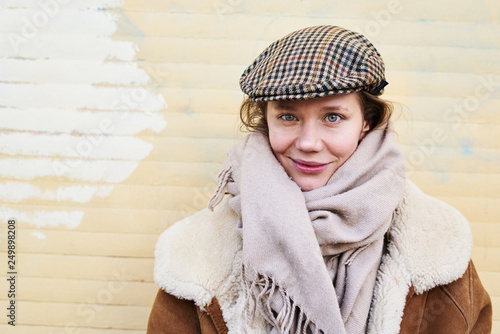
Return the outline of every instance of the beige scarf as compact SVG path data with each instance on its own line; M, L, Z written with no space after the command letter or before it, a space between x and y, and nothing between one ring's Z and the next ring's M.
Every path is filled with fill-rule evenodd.
M304 193L288 176L273 154L267 137L258 133L252 133L232 149L222 171L219 175L219 186L209 204L210 209L216 206L223 197L225 188L233 195L229 203L239 216L243 245L243 278L246 294L246 305L245 320L250 326L255 312L259 312L269 323L269 333L365 333L376 276L383 250L384 236L389 227L394 210L402 198L405 175L404 159L396 145L393 132L387 129L372 131L365 136L354 153L333 175L326 186Z

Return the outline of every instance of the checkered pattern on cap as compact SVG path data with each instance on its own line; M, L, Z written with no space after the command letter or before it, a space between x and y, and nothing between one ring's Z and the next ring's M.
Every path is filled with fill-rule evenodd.
M382 90L386 86L384 64L381 56L376 49L363 35L335 26L317 26L298 30L276 41L266 48L258 57L245 71L240 79L240 85L243 92L253 101L268 101L286 99L305 99L340 94L345 94L357 91L364 90L376 95L380 95Z

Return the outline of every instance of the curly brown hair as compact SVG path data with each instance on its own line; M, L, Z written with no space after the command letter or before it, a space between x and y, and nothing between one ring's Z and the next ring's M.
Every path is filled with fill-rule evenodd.
M360 104L361 108L363 112L364 120L368 122L370 129L369 131L385 126L393 114L394 108L393 104L389 101L380 98L365 91L359 91L356 95ZM250 132L260 132L266 135L269 133L266 117L267 102L254 102L245 97L245 98L241 105L240 110L241 129Z

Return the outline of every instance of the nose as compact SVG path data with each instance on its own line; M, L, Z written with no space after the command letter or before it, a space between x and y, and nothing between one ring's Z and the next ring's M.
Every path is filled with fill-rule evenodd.
M295 142L296 148L301 151L306 152L320 152L323 148L323 143L320 132L314 122L305 122L302 126L299 134Z

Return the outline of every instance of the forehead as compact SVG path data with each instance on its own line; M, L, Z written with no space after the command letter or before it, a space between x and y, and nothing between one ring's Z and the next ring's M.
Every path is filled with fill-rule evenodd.
M348 94L336 95L311 99L282 100L272 101L267 102L268 106L274 109L297 109L297 110L306 108L335 110L350 111L355 111L356 109L360 109L360 105L357 93L352 93Z

